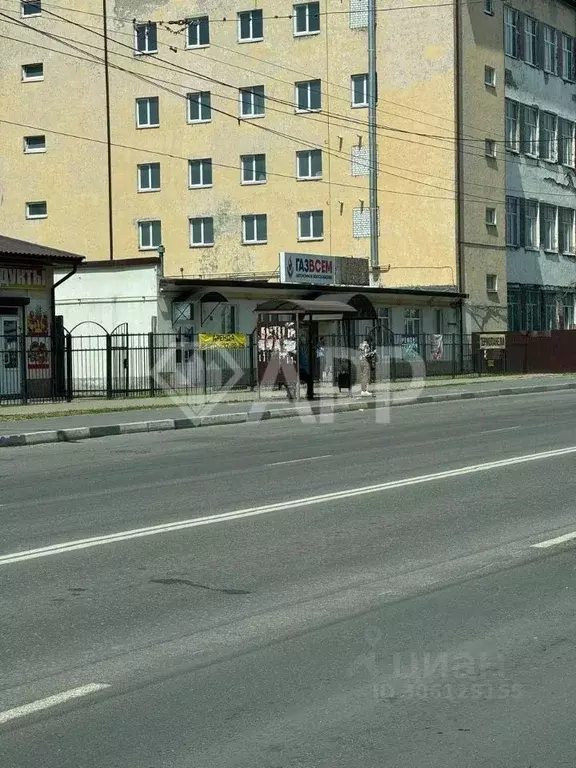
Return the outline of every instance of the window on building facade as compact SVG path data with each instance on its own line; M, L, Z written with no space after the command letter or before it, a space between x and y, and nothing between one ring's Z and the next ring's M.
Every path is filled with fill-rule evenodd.
M484 0L484 12L489 15L493 15L494 13L493 4L493 0Z
M565 80L574 81L574 38L565 34L562 34L562 76Z
M527 63L534 65L538 65L538 34L537 21L533 18L529 16L524 16L524 49L523 53L524 59Z
M240 116L250 118L264 116L265 112L265 89L262 84L261 86L254 86L250 88L246 88L240 89Z
M544 305L544 323L543 330L555 330L558 326L558 312L556 294L550 292L546 292L543 297Z
M485 139L485 156L489 158L496 158L496 142L491 139Z
M301 180L320 179L322 176L322 153L320 149L314 150L306 150L296 152L297 166L297 178Z
M543 67L546 72L557 74L558 55L557 52L557 37L556 30L548 25L543 25Z
M534 157L538 157L538 108L524 105L522 110L523 116L523 123L522 128L523 132L522 143L522 148L525 153Z
M557 250L557 210L555 206L544 204L540 204L540 227L541 245L544 250L553 252Z
M486 289L488 293L498 293L498 284L497 275L489 272L486 276Z
M525 330L532 331L540 330L541 322L540 297L540 291L526 291L526 317Z
M496 209L492 207L486 207L485 212L485 222L488 227L495 227L497 224Z
M540 158L551 162L555 162L557 158L557 119L555 115L545 112L540 112L540 129L539 133L540 153Z
M140 98L136 99L136 123L138 128L142 128L159 127L159 97L148 97L146 98Z
M214 226L212 217L198 217L189 219L190 241L190 247L206 247L214 245Z
M575 139L574 122L560 118L559 123L558 161L566 166L574 167L574 145Z
M320 30L320 2L308 2L294 5L294 36L317 34Z
M568 254L574 254L574 210L567 208L559 208L559 249L561 253Z
M150 250L157 249L162 243L161 223L160 220L146 220L138 223L139 237L139 250Z
M245 244L263 244L267 242L267 218L266 214L258 214L256 215L248 215L242 216L242 242Z
M321 80L315 80L300 82L296 83L296 108L298 112L311 111L317 111L321 110Z
M42 10L41 5L41 0L36 0L32 2L27 0L22 0L21 5L21 13L22 17L28 17L41 15Z
M26 217L28 219L42 219L47 218L47 201L35 201L33 202L27 202L25 207Z
M198 188L211 187L213 183L212 160L211 158L202 158L198 159L189 160L189 188Z
M521 329L521 317L520 296L518 290L508 290L508 326L510 331L517 331Z
M298 213L298 239L303 241L308 240L319 240L324 238L324 228L323 211L306 211Z
M507 150L518 152L519 150L519 106L517 102L506 100L505 115L505 127L506 131L505 136L505 145Z
M263 13L262 9L255 9L238 13L238 40L241 42L248 42L261 41L263 38Z
M368 74L351 75L352 107L364 107L368 106Z
M484 67L485 77L484 82L486 86L492 87L496 87L496 73L495 68L487 65Z
M266 154L253 154L251 155L245 155L241 156L241 184L261 184L267 182L266 161Z
M506 198L506 230L505 234L506 238L506 245L516 247L520 245L520 203L519 198L508 196Z
M143 192L160 191L160 163L149 163L147 164L139 164L137 176L138 178L138 191Z
M533 200L526 200L524 207L524 243L526 248L531 248L536 249L539 247L538 226L538 211L539 209L538 202Z
M188 120L189 123L198 123L209 122L211 119L211 92L196 92L187 94Z
M419 338L421 331L421 309L405 309L404 314L404 335L408 337Z
M45 135L36 135L32 136L28 136L24 137L24 152L28 154L33 153L44 153L46 150L46 139Z
M139 54L152 54L158 52L157 29L157 24L154 22L146 22L148 23L136 24L134 28L135 44L135 52Z
M188 20L187 25L187 48L197 48L210 46L210 37L209 16L202 16L194 18Z
M562 305L563 325L564 329L574 329L574 305L575 297L573 292L567 292L562 297Z
M22 65L22 81L25 82L41 81L44 80L44 68L43 63L34 63L32 64L28 64Z
M514 57L518 57L518 12L510 7L504 6L504 42L505 54Z

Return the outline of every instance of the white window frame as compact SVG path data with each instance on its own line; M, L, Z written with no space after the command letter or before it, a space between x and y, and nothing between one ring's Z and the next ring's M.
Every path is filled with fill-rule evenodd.
M518 58L518 11L507 6L504 6L504 46L505 54L514 58Z
M524 140L522 150L528 156L536 158L539 156L539 110L537 106L533 105L523 105L523 128ZM527 119L528 115L534 117L533 123ZM531 136L527 139L527 131L529 127Z
M538 62L538 24L537 20L530 16L526 15L524 18L524 27L523 31L524 43L524 61L533 66L537 66Z
M524 212L524 247L529 250L539 250L540 237L539 234L539 204L537 200L526 200ZM533 211L534 215L530 215Z
M134 26L134 51L135 55L149 55L158 53L158 26L156 22L147 21L142 23L136 23ZM143 28L145 32L144 37L145 45L143 49L138 48L138 34ZM155 47L151 47L150 42L150 33L153 29L155 33Z
M491 227L497 227L497 213L496 208L492 207L486 207L485 212L485 220L486 226Z
M551 74L558 74L558 38L556 30L552 27L548 25L543 25L543 61L542 63L544 71Z
M187 21L186 38L186 49L198 49L210 47L210 22L208 14L198 16L189 18ZM208 37L208 42L200 42L201 31L204 27L207 31ZM195 31L197 42L190 42L192 31Z
M161 170L159 161L148 163L138 164L137 169L137 188L139 193L155 192L160 191L161 185ZM152 186L152 180L153 168L157 168L158 172L158 186ZM148 182L147 186L143 181Z
M268 241L268 229L267 214L247 214L242 216L242 244L249 245L266 244ZM266 235L264 239L259 238L258 233L258 222L264 220L266 231ZM250 224L253 228L253 237L248 238L248 227Z
M40 16L42 12L41 4L41 0L21 0L21 18L28 18ZM25 9L29 7L38 9L28 14Z
M188 160L188 183L189 189L209 188L213 186L213 166L211 158L193 158ZM199 164L201 180L199 184L194 184L192 180L192 174L193 164ZM210 182L205 181L206 170L209 166L210 172Z
M300 181L314 181L322 179L323 167L323 163L322 150L318 149L309 149L307 150L301 150L296 152L296 178ZM312 161L313 157L320 157L320 174L316 175L312 173ZM301 174L301 161L307 164L307 174Z
M23 64L21 70L21 74L22 82L38 82L44 80L44 62L35 62L30 64ZM29 67L42 67L42 72L38 75L28 76L26 73Z
M246 119L255 119L265 117L265 102L266 98L264 85L258 85L239 89L239 116ZM245 106L243 97L247 93L250 97L250 112L243 112ZM262 112L256 112L256 98L262 98ZM263 92L256 94L255 92L257 88Z
M496 140L485 138L485 157L492 159L496 158Z
M259 42L264 39L264 30L263 9L250 9L250 10L238 12L237 19L238 43L246 43ZM250 36L248 37L242 37L242 17L244 17L249 16ZM256 18L259 18L262 26L262 35L258 36L254 35L254 26ZM255 14L260 14L259 17Z
M555 114L545 111L541 111L539 115L539 158L547 162L553 163L557 162L558 156L558 119ZM553 129L544 127L544 123L548 118L552 118ZM545 156L542 152L542 143L548 146L548 154ZM549 133L554 137L550 141L546 142L545 136Z
M298 227L298 241L320 241L324 239L324 214L323 210L313 210L309 211L302 211L297 213ZM314 229L315 215L320 214L320 220L322 227L322 231L320 235L314 235ZM303 224L307 221L308 223L310 235L303 234Z
M25 203L25 216L27 220L34 220L45 219L48 217L47 206L47 201L30 201ZM42 205L42 203L45 207L45 213L37 215L30 215L30 206L37 205Z
M320 2L306 2L304 3L297 3L293 5L293 33L295 37L303 36L318 35L320 32ZM305 30L298 31L297 26L297 8L305 8L306 26ZM317 29L310 28L312 27L311 21L315 19L315 15L313 12L312 6L317 6Z
M135 99L136 113L136 127L140 129L159 127L160 123L159 112L159 97L155 96L151 97L140 97ZM146 103L147 118L151 121L151 102L155 99L157 106L158 122L140 123L140 114L139 107L141 103Z
M368 73L357 74L351 75L351 106L354 108L359 108L368 107L369 103L369 86ZM356 84L361 81L363 88L363 99L357 102L355 99L356 95Z
M320 112L322 107L321 80L317 78L312 80L296 82L295 87L295 109L296 113ZM310 106L312 102L312 95L313 91L312 86L316 83L320 83L320 88L319 92L320 96L320 107L314 107ZM307 103L308 105L305 109L299 106L300 98L299 100L300 90L306 88Z
M190 248L194 248L213 247L215 243L214 228L214 219L210 216L202 216L198 217L189 217L189 242ZM201 231L201 241L197 242L194 242L193 237L193 230L195 222L199 222ZM207 221L211 221L212 234L212 238L206 238Z
M574 222L574 209L568 208L559 208L558 216L559 238L559 243L562 247L561 252L568 255L575 255ZM567 231L569 235L568 240L565 235L564 225L568 224L568 229ZM569 222L564 221L565 214L569 214ZM568 241L569 247L565 247Z
M574 38L563 33L561 42L562 46L562 72L561 74L564 80L572 82L574 81Z
M493 0L484 0L484 13L488 15L494 15L493 2Z
M209 123L212 119L211 91L201 91L199 92L191 92L187 94L186 102L187 116L187 122L192 125ZM191 113L192 104L198 103L199 118L192 118ZM207 105L203 103L203 98L207 95L208 97L208 102L207 106L209 115L208 117L202 117L203 112ZM199 97L193 101L191 97Z
M496 87L496 72L495 68L485 64L484 71L485 76L484 81L485 85L492 88Z
M46 153L46 135L30 135L23 138L23 149L25 154L35 154ZM29 144L29 139L43 139L43 146L40 148L31 148Z
M540 203L540 223L542 243L543 250L547 252L557 252L558 248L558 210L556 206L542 203ZM552 223L552 238L546 243L547 227L547 223ZM552 217L549 218L544 215L547 212L552 213Z
M506 196L506 216L505 239L505 243L507 247L519 247L520 243L520 202L519 198L511 196Z
M518 153L520 148L519 145L519 104L512 100L506 99L505 104L505 124L506 128L505 135L505 146L507 151ZM510 129L513 122L513 130Z
M422 320L422 313L420 309L414 308L408 308L404 310L404 336L410 338L419 339L421 334Z
M139 221L138 222L138 242L140 251L146 251L157 250L162 241L161 220L159 219L144 219ZM153 240L153 225L157 223L160 225L160 243L156 244L146 245L143 244L143 230L144 226L149 226L150 239Z
M573 121L560 118L558 122L558 143L559 154L561 154L562 164L567 167L574 168L575 164L575 127ZM565 152L566 143L569 148L569 153ZM565 129L568 125L569 129L569 133L565 133Z
M254 153L240 156L241 176L241 185L259 185L267 183L266 155L263 153ZM257 179L258 170L257 165L259 159L263 158L264 164L264 179Z
M493 273L486 273L486 289L487 293L498 293L498 276Z

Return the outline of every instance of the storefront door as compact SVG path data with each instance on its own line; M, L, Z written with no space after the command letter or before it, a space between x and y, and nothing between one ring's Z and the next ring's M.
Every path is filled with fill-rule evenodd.
M12 396L19 396L21 392L21 375L19 345L20 344L18 314L6 315L0 314L0 398Z

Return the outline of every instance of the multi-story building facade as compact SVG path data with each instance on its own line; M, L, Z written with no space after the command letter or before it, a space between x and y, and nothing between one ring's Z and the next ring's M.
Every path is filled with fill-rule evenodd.
M172 280L230 278L277 279L280 251L368 258L370 236L367 63L367 0L219 2L105 0L97 7L87 0L73 0L64 7L41 0L7 0L12 9L0 11L4 53L0 229L8 235L86 254L89 260L123 261L165 248L164 275ZM512 284L538 284L534 271L540 269L543 285L570 286L571 258L558 253L558 276L548 249L531 253L535 268L528 275L525 239L513 244L515 204L519 231L525 232L532 206L517 201L536 195L540 223L548 220L555 205L556 228L566 221L562 166L527 156L519 125L527 125L527 111L514 122L511 106L542 101L535 147L540 152L549 114L554 117L558 136L570 114L571 86L564 78L534 67L518 53L525 50L524 8L509 10L498 1L429 5L411 0L395 11L377 6L377 147L380 286L391 288L406 286L468 293L461 330L501 330L507 326L507 263ZM559 1L540 3L532 16L558 30L557 61L574 19L571 7Z

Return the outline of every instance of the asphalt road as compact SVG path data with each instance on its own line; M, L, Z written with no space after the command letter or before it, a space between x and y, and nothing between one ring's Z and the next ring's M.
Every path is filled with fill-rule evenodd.
M542 548L532 546L575 531L576 394L565 392L421 406L337 416L332 423L284 421L3 450L0 454L2 541L0 552L0 765L9 768L345 768L359 764L376 768L551 768L576 765L574 538Z

